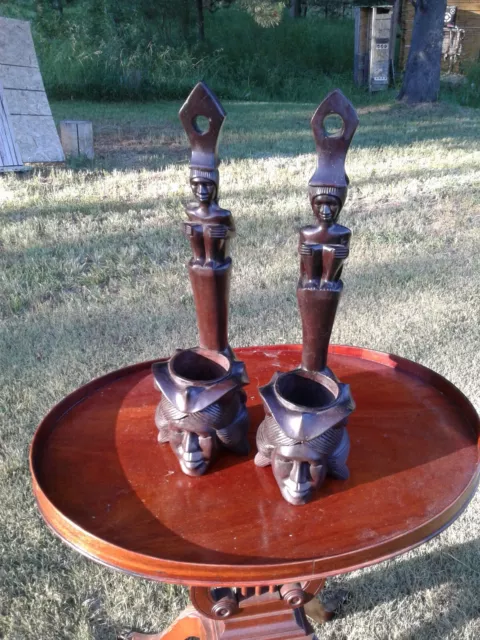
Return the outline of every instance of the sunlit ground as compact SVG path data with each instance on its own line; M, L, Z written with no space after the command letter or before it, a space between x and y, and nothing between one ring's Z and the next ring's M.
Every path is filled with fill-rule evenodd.
M52 404L96 375L133 362L171 354L175 347L193 346L196 340L192 296L185 274L190 249L180 230L184 217L182 204L188 197L187 145L176 115L179 104L118 105L65 102L52 105L56 119L93 119L97 158L93 166L80 165L38 173L26 180L4 177L0 185L0 418L2 425L0 444L0 636L10 640L113 640L129 629L157 632L174 618L186 600L182 589L123 576L80 557L56 539L39 519L31 493L27 465L28 446L36 425ZM347 161L352 190L340 220L353 230L351 255L344 271L345 288L332 340L392 352L419 361L451 379L479 406L480 356L480 112L447 105L411 109L389 104L360 109L360 126ZM311 220L305 188L315 165L314 146L308 123L315 105L230 103L221 146L221 204L234 212L238 234L234 244L230 335L233 346L300 341L300 329L295 293L297 274L296 229ZM480 518L478 497L452 527L428 544L396 560L330 581L331 588L345 588L352 594L335 621L318 630L318 639L477 639L480 635Z

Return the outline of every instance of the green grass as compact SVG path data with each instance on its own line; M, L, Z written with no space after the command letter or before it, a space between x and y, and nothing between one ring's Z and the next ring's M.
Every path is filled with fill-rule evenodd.
M177 118L179 103L107 104L63 102L52 104L55 118L91 118L94 122L97 158L91 166L37 171L30 179L2 178L0 193L0 555L0 636L6 640L113 640L131 628L155 632L174 618L186 600L182 589L130 578L94 564L67 548L48 531L35 508L27 465L28 447L39 420L56 401L93 377L129 363L171 354L175 347L191 346L194 315L192 296L184 274L190 249L179 231L184 217L182 203L188 196L187 146ZM478 406L480 286L480 127L478 111L443 104L413 109L391 103L360 108L360 125L347 163L352 189L341 220L354 230L350 257L344 272L345 289L332 340L393 352L430 366L457 384ZM221 203L235 213L238 236L233 244L234 270L231 300L231 340L234 346L299 341L301 332L294 294L298 270L296 229L311 219L305 189L315 163L308 122L315 104L249 103L226 103L228 115L221 147ZM352 594L337 620L318 630L319 640L384 640L477 639L480 635L480 582L479 501L477 497L456 523L434 540L395 560L330 581L330 588L347 588Z

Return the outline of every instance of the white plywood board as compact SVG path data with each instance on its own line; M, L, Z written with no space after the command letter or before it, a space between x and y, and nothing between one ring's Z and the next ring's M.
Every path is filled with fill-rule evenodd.
M35 91L16 89L4 89L5 95L9 109L10 115L47 116L52 116L46 93L42 91Z
M4 18L0 18L0 64L34 67L38 68L38 63L30 28L30 23L26 21Z
M65 160L62 147L59 140L57 131L52 117L48 116L16 116L12 115L11 118L18 146L19 146L23 161L27 163L44 162L60 162Z
M65 158L58 134L52 116L37 60L29 22L4 18L0 18L0 81L4 87L5 97L15 137L23 162L31 163L42 162L62 162Z
M5 90L10 89L17 89L37 91L45 91L41 74L39 68L6 65L0 63L0 75Z
M0 171L20 169L22 166L22 161L16 141L4 94L0 84Z

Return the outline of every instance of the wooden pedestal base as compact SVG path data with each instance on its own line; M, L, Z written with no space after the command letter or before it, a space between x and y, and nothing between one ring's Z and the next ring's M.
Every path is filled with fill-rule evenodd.
M172 625L164 633L152 634L133 633L129 635L129 640L240 640L266 639L271 640L316 640L313 630L305 615L303 608L274 614L254 615L238 620L218 621L206 618L192 607L187 607Z
M158 634L146 634L134 632L129 635L129 640L249 640L257 639L272 640L317 640L307 615L321 624L333 616L332 604L324 607L319 600L313 597L323 586L324 580L306 585L287 585L281 588L271 587L258 587L250 589L242 589L236 596L236 602L230 597L218 600L218 592L227 590L210 590L202 588L192 588L190 592L192 602L166 631ZM223 615L215 616L214 607L223 601L227 602ZM233 610L226 614L229 602ZM296 607L297 602L303 603Z

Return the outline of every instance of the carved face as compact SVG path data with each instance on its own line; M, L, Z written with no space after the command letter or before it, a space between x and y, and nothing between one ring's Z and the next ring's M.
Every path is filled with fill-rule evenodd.
M325 479L327 471L327 460L326 456L316 451L305 442L297 445L276 447L272 453L271 462L274 475L284 499L294 505L306 504L312 497L314 490L320 486Z
M176 426L169 427L169 441L172 449L179 461L182 471L189 476L199 476L204 473L217 453L219 446L219 442L215 429L207 426L200 426L197 422L193 425L195 430L189 430L188 417L182 422L182 429Z
M322 194L314 197L312 204L313 211L318 220L322 222L332 222L336 220L341 210L341 203L339 199L332 195Z
M217 189L216 184L212 181L206 178L193 177L190 182L193 194L198 201L209 205L213 201L215 200Z

